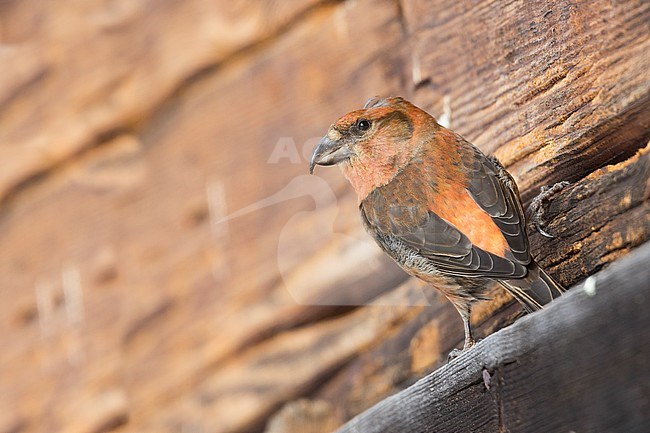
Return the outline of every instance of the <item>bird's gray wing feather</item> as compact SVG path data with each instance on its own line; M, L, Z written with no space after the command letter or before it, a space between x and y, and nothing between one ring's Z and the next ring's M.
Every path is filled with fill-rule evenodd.
M514 181L501 165L496 158L486 156L478 149L470 143L459 137L459 142L464 149L462 162L466 169L470 180L467 189L473 199L492 219L503 234L508 244L513 260L525 265L531 262L528 240L525 228L525 216L521 206L516 185Z
M382 248L402 266L421 272L438 271L451 275L470 277L516 278L526 275L526 267L514 260L499 257L476 246L460 231L430 210L418 215L418 207L387 203L380 190L375 190L361 205L360 210L363 223Z

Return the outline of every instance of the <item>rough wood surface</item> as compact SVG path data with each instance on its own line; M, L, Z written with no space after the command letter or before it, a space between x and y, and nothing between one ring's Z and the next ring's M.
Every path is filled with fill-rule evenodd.
M234 432L289 431L297 425L338 425L436 368L462 339L461 321L448 302L406 276L363 234L351 189L335 169L307 177L306 155L333 120L376 94L399 94L414 100L484 150L496 153L516 177L527 202L543 185L565 179L573 182L545 208L553 241L531 233L535 256L563 283L570 286L619 259L649 239L650 89L650 4L644 1L612 2L410 1L183 1L0 1L0 340L0 432ZM492 301L479 304L471 317L481 338L514 321L521 309L499 290Z
M558 431L613 432L646 433L650 420L650 346L644 343L650 339L650 317L646 311L650 296L650 268L646 265L650 259L650 244L646 244L627 257L598 273L543 310L529 316L481 341L477 346L400 393L393 395L347 423L337 433L509 432L542 433Z

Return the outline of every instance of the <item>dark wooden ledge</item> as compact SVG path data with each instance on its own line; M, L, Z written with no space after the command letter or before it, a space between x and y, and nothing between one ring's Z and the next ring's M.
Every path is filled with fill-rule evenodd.
M513 325L486 338L473 349L399 393L387 398L341 427L337 433L462 432L523 432L527 433L572 432L645 432L650 423L650 246L648 242L632 254L591 277L540 312L524 317Z

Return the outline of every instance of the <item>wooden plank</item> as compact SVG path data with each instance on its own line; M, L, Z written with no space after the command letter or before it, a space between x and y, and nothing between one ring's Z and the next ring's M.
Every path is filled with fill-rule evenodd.
M650 244L646 244L636 251L593 276L541 311L523 318L513 325L489 336L472 349L407 389L386 399L341 427L337 433L448 432L487 432L504 431L530 433L556 431L606 431L645 432L650 424L650 409L647 385L650 381L650 319L646 310L650 297Z

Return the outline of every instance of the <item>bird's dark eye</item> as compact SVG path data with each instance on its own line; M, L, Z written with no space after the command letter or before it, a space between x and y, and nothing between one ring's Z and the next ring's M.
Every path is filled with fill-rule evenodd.
M367 131L370 127L371 125L369 121L364 119L360 119L357 123L357 126L358 130L363 131Z

